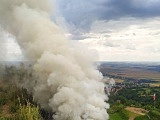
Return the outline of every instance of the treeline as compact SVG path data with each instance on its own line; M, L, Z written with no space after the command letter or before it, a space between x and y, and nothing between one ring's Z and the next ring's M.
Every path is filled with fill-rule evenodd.
M142 78L140 79L127 77L123 77L118 75L114 75L106 74L104 75L107 76L111 78L121 79L125 81L126 82L134 82L139 84L142 83L157 83L159 82L152 79L146 79Z

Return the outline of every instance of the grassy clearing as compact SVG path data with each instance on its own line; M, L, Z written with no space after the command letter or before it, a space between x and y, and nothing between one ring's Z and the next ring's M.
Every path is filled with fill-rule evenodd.
M116 83L120 83L124 82L124 80L115 78L114 79Z
M133 120L137 117L141 116L141 115L133 112L127 111L129 116L130 117L128 118Z
M126 107L128 108L124 108L131 113L134 113L140 115L144 115L148 113L148 111L141 108L131 107Z
M149 85L152 87L159 87L160 85L160 83L153 83Z
M117 103L113 105L112 105L110 109L108 111L110 117L109 120L134 120L136 118L138 119L143 117L144 115L145 117L147 113L148 115L148 111L145 110L141 108L131 107L126 107L122 104ZM146 119L141 119L144 120Z
M109 120L135 120L133 119L140 120L145 120L146 117L144 113L142 116L141 112L142 113L144 112L136 111L129 111L129 110L125 108L126 109L122 108L122 109L117 108L119 109L115 108L114 107L115 111L114 112L109 114L110 116ZM139 119L142 118L144 119ZM147 118L146 120L148 120ZM141 113L138 113L139 112Z

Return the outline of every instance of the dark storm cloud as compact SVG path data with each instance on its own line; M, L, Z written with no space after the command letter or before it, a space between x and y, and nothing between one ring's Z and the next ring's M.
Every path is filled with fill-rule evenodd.
M148 1L142 0L109 0L109 2L105 5L106 7L110 6L111 9L108 11L106 11L106 13L108 12L108 18L107 15L104 17L104 19L107 18L109 19L122 17L127 16L143 18L150 17L159 16L160 14L160 1L152 0L146 0Z
M148 18L153 17L160 16L160 1L158 0L113 0L57 0L56 2L59 9L60 14L61 13L65 20L68 24L73 26L78 29L85 30L89 30L91 23L96 20L105 20L118 19L124 17L129 17L144 18Z

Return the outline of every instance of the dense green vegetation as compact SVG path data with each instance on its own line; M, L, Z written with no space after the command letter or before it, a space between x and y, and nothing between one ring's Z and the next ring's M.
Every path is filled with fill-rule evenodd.
M33 100L32 96L27 93L25 89L20 89L12 85L7 85L1 82L0 85L0 120L40 120L42 118L40 112L40 110L38 106Z
M125 108L130 106L138 108L142 108L148 111L150 111L145 115L137 115L134 120L149 120L150 117L150 120L160 120L160 88L158 87L152 87L146 86L144 87L140 86L138 87L124 88L117 92L112 92L110 96L109 102L111 106L111 107L108 112L109 112L110 116L110 120L119 120L123 119L124 120L128 120L129 116L131 116L129 112L125 110ZM153 96L154 92L156 95L156 100L154 101L152 96Z
M128 120L129 117L126 110L124 108L126 107L124 105L116 103L116 104L113 105L108 111L110 115L110 120Z
M118 99L123 105L128 106L132 106L139 107L143 108L147 110L153 110L154 108L154 107L158 109L160 109L160 87L136 87L134 88L125 88L119 91L115 94L114 93L110 95L110 98L109 103L112 104L114 104ZM156 95L156 99L154 102L153 98L153 94L155 93Z
M140 116L135 118L134 120L150 120L147 116L147 115L143 116Z

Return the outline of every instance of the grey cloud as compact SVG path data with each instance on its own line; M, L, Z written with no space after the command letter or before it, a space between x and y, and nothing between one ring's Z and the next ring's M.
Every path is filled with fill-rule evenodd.
M86 30L86 31L90 29L90 25L96 20L105 20L118 19L124 17L129 17L144 18L148 18L158 16L160 16L160 1L156 0L154 2L150 0L147 1L143 0L80 0L82 1L76 0L57 0L56 3L60 13L61 13L65 20L68 24L74 26L74 29Z
M56 2L60 12L66 21L68 23L72 25L72 28L74 24L75 28L78 28L84 30L84 29L87 30L89 29L92 22L98 19L103 17L103 15L105 12L107 8L103 5L106 3L106 0L98 0L100 1L92 0L80 0L82 1L76 0L57 0Z
M72 35L71 39L74 40L81 40L89 38L90 37L83 35L79 34L75 34L73 35Z
M109 18L124 16L140 17L144 18L142 17L150 17L159 16L160 14L159 9L160 11L160 1L151 2L151 0L146 1L142 0L121 0L123 1L115 0L110 0L108 4L105 6L109 5L107 6L112 6L112 9L110 9L111 14L112 12L112 16L110 15L109 14Z

